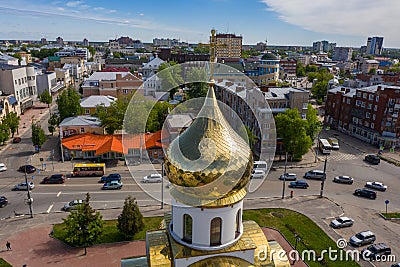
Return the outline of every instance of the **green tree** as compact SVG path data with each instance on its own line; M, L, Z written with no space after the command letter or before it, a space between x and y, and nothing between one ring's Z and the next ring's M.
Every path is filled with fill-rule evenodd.
M275 117L275 121L277 133L277 137L282 139L284 146L284 150L290 154L291 154L293 160L301 160L303 155L306 154L312 145L312 141L310 137L306 133L307 122L301 118L297 109L289 109L284 113L280 113Z
M257 136L253 133L248 126L244 126L246 131L247 136L250 148L254 153L254 147L256 143L258 140Z
M48 120L48 129L49 131L53 136L53 132L54 134L56 128L59 124L60 123L59 116L58 114L52 114Z
M128 97L122 97L111 103L109 107L105 107L104 105L98 105L96 108L96 115L101 121L102 125L108 134L114 134L115 131L122 129L125 113L129 104L130 98Z
M75 90L70 88L71 89L65 90L57 97L56 103L57 103L61 122L66 118L75 116L83 114L82 113L82 109L80 105L80 96Z
M121 56L120 52L115 51L114 53L113 51L113 57L116 58L121 58Z
M314 140L317 134L322 128L322 124L318 117L318 111L314 108L313 108L311 104L308 104L307 108L306 119L307 123L306 127L306 131L307 135L312 139L310 140Z
M300 62L302 61L297 61L296 70L296 74L298 77L302 77L306 76L306 71L304 65Z
M3 118L2 123L3 124L7 125L8 128L12 135L13 138L15 133L15 132L19 131L18 130L20 119L20 118L16 113L12 112L10 112Z
M82 205L79 205L77 209L72 211L64 221L66 230L66 239L67 243L73 246L91 245L95 243L101 235L102 233L104 222L103 222L101 214L93 209L90 205L90 196L88 192L86 195L86 199Z
M3 123L1 123L0 126L0 144L2 144L2 145L7 141L9 137L10 131L7 125Z
M122 212L118 217L117 227L120 233L127 239L132 239L136 233L144 229L143 217L140 211L135 198L128 196L125 200Z
M32 133L32 142L34 146L38 146L40 150L41 147L45 142L47 138L45 133L38 122L37 123L33 123L31 127Z
M371 68L368 73L368 74L372 74L372 75L376 74L376 69L375 68Z
M189 89L186 94L187 94L187 98L190 99L201 97L205 97L207 95L208 87L207 83L205 82L197 82L200 81L206 81L207 79L207 74L205 69L203 68L193 68L188 71L187 78L188 81L193 81L193 82L186 85Z
M164 123L165 119L172 107L168 102L155 102L154 106L150 112L149 117L146 124L146 132L156 132L159 130L161 130Z
M48 105L48 109L49 108L51 103L52 103L52 96L47 90L43 92L39 97L39 101L43 103Z
M170 91L170 97L172 98L178 87L184 83L181 73L182 72L181 67L179 64L173 61L169 61L171 62L165 62L161 64L160 65L158 69L158 75L161 79L161 84L163 91L171 90Z

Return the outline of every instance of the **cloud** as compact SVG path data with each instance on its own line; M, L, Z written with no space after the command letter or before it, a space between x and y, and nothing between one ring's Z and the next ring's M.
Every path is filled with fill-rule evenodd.
M58 7L57 10L61 11L65 11L65 9L61 7Z
M83 1L69 1L71 2L67 2L66 5L66 6L71 7L75 7L85 2Z
M105 8L103 7L95 7L94 10L98 11L105 10Z
M144 16L145 14L144 13L140 13L139 16Z
M108 13L116 13L118 11L114 10L109 10Z
M384 36L386 40L390 39L400 44L400 36L398 36L397 30L400 26L400 21L397 17L400 9L400 1L386 0L375 1L353 0L340 1L340 3L336 0L320 0L316 1L304 0L260 0L267 5L267 10L277 13L281 20L290 24L298 26L308 30L320 33L362 36L368 36L375 35Z

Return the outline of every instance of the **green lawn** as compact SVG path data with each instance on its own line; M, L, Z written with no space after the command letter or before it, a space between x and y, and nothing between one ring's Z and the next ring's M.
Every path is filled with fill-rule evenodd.
M2 258L0 258L0 267L12 267L12 265L7 262Z
M244 210L243 215L243 220L251 220L255 221L262 227L271 227L280 231L291 244L295 245L295 233L302 239L297 245L297 250L301 253L304 249L313 250L317 253L329 248L337 249L336 243L325 234L326 233L307 217L297 212L285 209L273 209ZM118 220L110 220L105 222L102 236L98 239L97 244L104 243L120 242L125 239L120 235L116 226ZM163 217L144 217L145 229L134 236L133 240L141 240L145 239L146 230L156 230ZM356 262L352 261L345 262L335 261L328 261L326 252L323 262L306 261L311 266L346 267L359 266ZM58 239L64 241L65 237L64 224L56 224L54 227L53 237Z
M382 215L386 218L400 218L400 213L398 212L394 213L382 213Z

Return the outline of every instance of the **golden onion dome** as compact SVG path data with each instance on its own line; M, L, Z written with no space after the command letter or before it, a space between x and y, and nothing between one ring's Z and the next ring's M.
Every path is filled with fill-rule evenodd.
M189 128L185 130L182 134L171 143L167 151L165 161L165 169L168 179L173 185L170 193L175 199L185 204L193 206L223 206L235 203L243 199L247 191L246 186L250 179L253 162L252 153L248 144L228 123L219 108L213 89L214 82L209 82L210 87L201 110Z

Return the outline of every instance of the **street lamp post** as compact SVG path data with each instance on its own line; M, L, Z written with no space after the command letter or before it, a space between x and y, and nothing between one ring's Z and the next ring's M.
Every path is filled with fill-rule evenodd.
M288 152L286 152L285 157L285 164L283 178L283 182L282 195L282 199L284 199L285 195L285 186L286 176L287 160L288 156Z
M162 176L161 181L161 209L165 208L164 207L164 162L162 162L161 169L162 174L160 175Z
M326 155L324 164L323 177L321 181L321 185L320 198L322 198L323 197L324 185L326 178L326 172L327 160L327 156L329 155Z
M25 164L25 181L27 188L27 202L29 206L30 213L30 217L33 218L33 214L32 205L33 199L31 197L30 190L27 178L27 164Z

